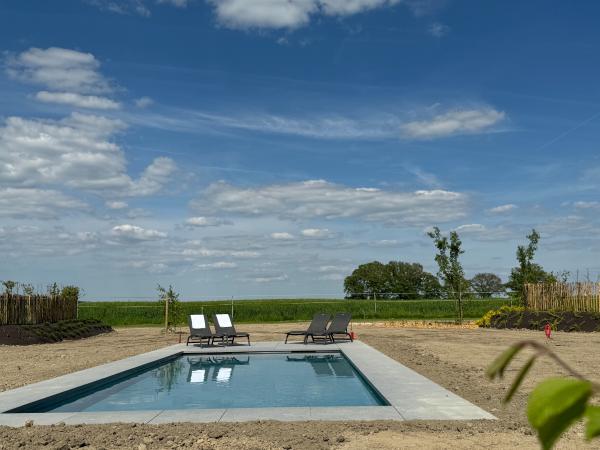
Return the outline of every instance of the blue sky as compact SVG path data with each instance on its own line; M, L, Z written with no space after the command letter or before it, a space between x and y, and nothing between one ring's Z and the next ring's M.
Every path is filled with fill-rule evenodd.
M600 104L598 50L600 5L585 1L574 8L562 1L494 2L443 0L64 0L60 2L3 0L0 10L1 73L0 84L0 249L6 256L0 264L0 277L43 285L54 280L83 286L87 297L152 296L156 283L172 284L188 298L212 296L340 294L344 277L358 264L376 259L418 262L435 272L433 247L424 233L430 226L459 231L465 245L464 264L468 275L490 270L505 278L515 263L514 250L533 226L543 233L538 260L547 269L598 276L600 162L598 155Z

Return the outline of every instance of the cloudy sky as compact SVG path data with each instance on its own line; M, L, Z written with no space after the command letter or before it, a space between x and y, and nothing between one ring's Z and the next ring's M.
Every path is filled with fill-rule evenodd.
M0 277L42 285L55 281L83 286L87 299L126 296L153 296L156 283L173 284L187 299L214 296L341 294L343 279L357 264L377 259L418 262L435 272L433 247L424 232L435 224L445 231L458 230L465 244L464 264L468 275L490 270L505 278L515 263L515 248L533 226L543 234L538 259L548 270L589 271L594 280L600 272L600 195L600 102L598 53L600 4L582 1L576 8L563 1L393 0L18 0L3 0L0 7Z

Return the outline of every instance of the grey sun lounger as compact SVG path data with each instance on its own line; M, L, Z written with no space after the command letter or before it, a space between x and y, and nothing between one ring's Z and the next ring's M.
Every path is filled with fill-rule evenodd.
M293 330L286 333L285 343L287 343L290 336L302 336L304 343L306 343L309 335L320 335L325 333L328 323L331 317L329 314L321 314L315 314L309 326L306 330Z
M232 345L237 337L246 338L249 346L250 344L250 337L249 333L241 332L237 332L230 318L229 314L213 314L213 322L215 326L215 330L217 335L224 337L228 344L230 339Z
M208 322L204 314L193 314L188 317L189 333L186 344L188 346L190 342L195 343L193 342L199 343L201 347L205 339L208 346L209 345L213 344L215 338L221 338L222 342L224 340L224 336L217 333L213 333Z
M307 333L306 340L310 336L313 341L317 339L328 341L335 342L335 335L342 335L347 336L348 340L353 341L351 334L349 333L347 329L352 317L350 313L336 313L333 318L329 325L325 331L321 333Z

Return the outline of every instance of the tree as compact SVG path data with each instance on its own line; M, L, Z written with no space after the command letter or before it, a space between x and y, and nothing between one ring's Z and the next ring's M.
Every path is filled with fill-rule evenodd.
M55 282L50 285L47 286L47 293L51 298L58 297L60 294L60 289L57 283Z
M518 245L516 255L519 266L512 269L507 286L511 290L511 294L520 300L522 305L526 306L525 284L530 283L557 282L556 277L551 273L547 273L540 265L533 262L534 257L537 250L540 237L539 233L533 228L531 233L525 237L529 240L527 246Z
M9 280L4 280L6 281L2 281L2 283L5 289L5 294L8 295L12 295L14 289L17 285L17 283L13 281Z
M441 293L441 287L437 279L431 274L425 271L421 264L396 261L391 261L386 264L376 261L358 266L344 281L344 289L348 298L370 298L375 295L379 298L401 299L420 298L439 298Z
M490 298L492 295L492 293L500 293L504 292L504 286L501 279L496 275L492 273L477 273L470 281L470 285L472 290L476 293L479 298Z
M428 232L428 236L432 239L438 252L434 258L439 267L438 276L443 282L448 298L453 298L457 300L458 312L458 320L462 323L463 315L462 301L463 293L468 289L468 282L464 276L464 271L459 260L460 255L465 252L461 248L462 243L456 231L451 232L449 238L442 236L438 227L434 227L432 231Z
M386 292L386 272L384 264L378 261L374 261L369 263L363 264L353 271L351 275L344 280L344 289L348 297L353 298L370 298L375 294Z
M28 296L33 296L35 292L35 288L34 288L33 284L29 283L25 283L21 285L23 289L24 294Z
M166 329L173 329L177 324L181 322L183 313L179 299L179 294L175 292L171 284L167 290L158 283L157 288L159 299L159 303L164 307L166 312L168 309L168 317L166 317Z

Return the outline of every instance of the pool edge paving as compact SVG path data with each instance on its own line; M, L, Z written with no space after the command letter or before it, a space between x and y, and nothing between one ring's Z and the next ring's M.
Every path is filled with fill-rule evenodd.
M273 342L258 342L250 346L242 345L206 348L195 345L178 344L18 388L0 393L0 425L13 426L23 426L27 420L33 420L35 424L48 425L63 422L67 424L133 423L212 422L228 422L266 420L289 421L331 420L335 421L398 420L495 420L494 416L464 399L362 342L357 341L331 344L312 344ZM389 406L350 407L346 406L206 409L135 411L47 413L10 413L6 412L110 377L137 369L142 366L173 358L183 354L302 352L327 352L340 351L373 388L388 402Z

